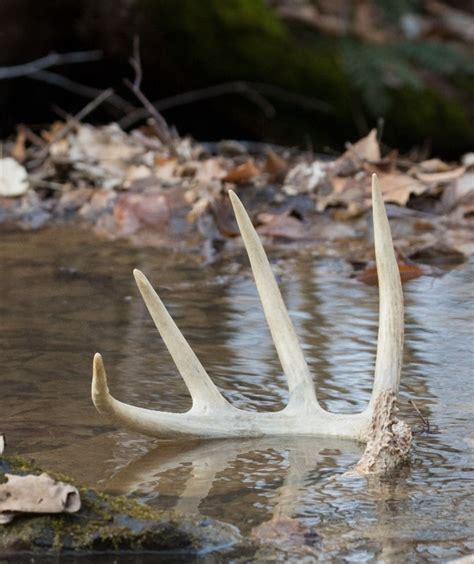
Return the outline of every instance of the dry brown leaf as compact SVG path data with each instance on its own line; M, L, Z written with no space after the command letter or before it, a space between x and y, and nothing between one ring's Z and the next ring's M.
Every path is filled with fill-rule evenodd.
M376 162L380 160L381 158L380 146L377 140L377 129L372 129L367 136L361 139L354 144L349 146L348 150L343 154L341 158L346 156L355 157L361 161Z
M262 213L258 215L258 220L263 224L257 230L260 235L275 237L279 237L294 240L308 239L310 236L307 225L295 217L291 216L289 211L282 214Z
M404 283L412 279L431 273L431 269L427 267L414 264L407 264L402 262L398 262L401 280ZM378 282L377 270L376 266L368 266L356 276L356 279L368 285L377 286Z
M381 154L379 144L377 140L377 133L374 128L369 134L352 145L350 144L345 152L337 159L328 166L334 175L338 175L347 176L353 174L364 167L364 163L378 163L381 159Z
M447 183L451 181L455 180L460 177L465 173L466 169L464 166L460 166L453 169L441 172L436 172L428 173L420 172L416 173L416 177L420 180L426 183L431 184L440 184Z
M436 158L423 161L418 165L422 173L432 173L445 172L453 168L448 164L441 160Z
M422 183L408 175L397 173L390 173L388 174L380 174L379 178L383 196L385 201L395 203L401 206L405 206L409 199L411 194L420 195L424 193L428 189L427 185Z
M23 476L4 474L8 481L0 485L0 524L9 523L17 514L28 513L44 514L51 513L73 513L78 511L81 506L79 491L73 486L53 480L50 476L44 473L39 476L31 475Z
M326 163L318 161L314 161L311 163L302 162L293 167L288 173L284 182L283 191L288 195L293 195L305 193L312 193L326 177L327 172Z
M333 191L325 195L319 195L316 204L316 208L318 212L323 212L329 206L345 206L350 211L346 219L359 215L361 211L366 211L370 204L367 200L364 182L355 180L353 177L337 177L331 177L330 181ZM340 217L343 218L344 214Z
M451 211L457 206L469 206L472 202L474 205L474 170L469 170L464 174L455 180L457 181L444 188L441 201L443 209L446 211Z
M283 158L273 151L270 148L267 152L267 158L263 170L273 178L275 179L283 177L286 173L289 167L287 162Z
M48 142L52 142L57 133L64 128L65 124L64 122L60 121L56 121L51 124L50 129L41 131L41 136L44 140Z
M177 164L177 159L173 158L161 159L160 164L156 164L154 171L156 178L162 181L170 181L175 179Z
M227 182L238 183L242 183L247 182L251 180L260 174L259 170L256 166L253 159L249 159L249 160L242 164L234 168L227 173L223 180Z
M14 147L11 153L15 160L21 163L25 160L26 154L26 134L24 129L20 128L18 132Z
M152 192L147 194L125 194L119 198L114 208L113 213L116 225L118 235L123 236L131 235L144 227L149 227L156 231L160 231L168 222L170 215L170 209L166 197L162 194L156 192Z
M227 175L227 171L223 167L219 159L217 158L211 158L204 161L196 161L194 164L196 168L195 169L194 180L200 184L204 185L204 186L211 182L215 182L217 180L222 180Z

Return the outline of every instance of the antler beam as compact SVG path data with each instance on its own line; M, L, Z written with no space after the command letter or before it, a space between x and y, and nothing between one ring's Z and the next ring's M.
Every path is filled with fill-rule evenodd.
M287 406L279 412L248 412L230 405L217 389L145 276L138 270L134 271L135 280L152 318L192 396L193 404L187 413L171 413L135 407L116 400L109 392L106 374L101 355L95 354L93 365L92 398L95 406L99 412L118 424L138 432L162 438L174 438L182 436L201 438L254 437L269 435L307 435L341 437L365 441L377 398L384 392L398 393L403 351L403 298L400 278L387 217L377 178L373 174L372 193L375 249L379 284L379 329L374 383L372 397L366 410L358 414L336 414L325 411L318 403L311 376L293 326L262 245L245 209L235 193L230 192L231 201L248 255L266 318L289 388L289 400Z

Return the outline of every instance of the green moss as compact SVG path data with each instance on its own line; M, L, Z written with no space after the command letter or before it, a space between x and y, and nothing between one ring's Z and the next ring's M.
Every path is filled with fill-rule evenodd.
M141 35L143 53L155 62L154 53L166 53L160 58L156 76L146 75L147 87L153 88L152 81L164 76L171 92L182 91L184 81L187 89L236 80L270 84L289 92L325 102L328 108L305 110L292 100L264 91L277 110L277 119L272 122L265 121L265 136L277 142L300 143L309 136L319 151L325 144L340 149L346 139L354 140L367 128L373 127L379 117L385 117L384 142L403 149L431 140L435 152L450 154L467 150L472 144L474 129L467 113L468 103L459 97L436 90L417 70L423 68L438 74L451 84L463 84L469 72L462 55L443 43L408 41L376 46L350 37L341 38L325 36L300 24L286 25L264 0L181 0L177 4L166 0L139 0L139 10L142 16ZM212 101L213 113L226 115L226 120L235 120L235 125L261 136L261 119L256 119L254 106L237 96ZM395 86L388 85L384 77L388 71L398 79ZM472 75L466 79L471 84Z
M173 518L163 512L145 506L132 499L121 496L115 497L75 484L71 478L54 472L47 472L51 477L77 486L81 497L81 510L74 514L19 516L10 524L0 527L0 553L43 552L57 552L85 550L100 551L133 550L181 550L196 551L208 544L230 544L235 538L226 525L215 522L210 529L203 530L198 519L179 523ZM0 478L6 473L40 473L44 471L28 460L19 457L0 460Z

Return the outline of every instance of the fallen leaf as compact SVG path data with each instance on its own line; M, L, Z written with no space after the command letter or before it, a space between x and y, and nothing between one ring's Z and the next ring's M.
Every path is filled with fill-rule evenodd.
M224 179L227 175L227 171L223 167L219 159L215 158L211 158L204 161L197 161L194 163L195 169L194 180L198 183L202 185L206 185L211 182Z
M319 161L314 161L308 164L303 162L298 164L289 171L285 179L283 190L287 195L295 195L303 193L312 193L318 186L322 180L326 178L326 163Z
M441 160L436 158L423 161L418 165L423 173L432 173L445 172L453 168L448 164Z
M94 193L93 188L81 187L76 189L64 191L61 195L57 207L57 211L62 214L69 214L78 210L86 204L90 200Z
M153 192L148 194L125 194L119 198L114 208L113 213L116 225L118 235L123 236L131 235L146 226L154 230L159 231L167 224L170 217L170 210L165 196L159 193Z
M397 173L390 173L388 174L380 174L379 177L381 187L385 202L393 202L401 206L405 206L412 194L421 195L428 189L427 185L422 183L408 175Z
M175 179L176 172L178 161L174 158L168 158L166 159L161 159L158 164L155 159L156 166L154 171L156 178L162 181L170 181Z
M8 157L0 160L0 196L11 197L21 196L26 193L29 187L28 175L26 169L15 160L12 158Z
M366 211L371 203L367 201L366 194L366 188L364 182L356 180L352 177L336 177L330 178L330 185L333 190L326 194L319 193L317 199L316 208L318 212L322 212L329 206L345 206L348 211L346 220L359 215L359 210ZM341 217L342 220L344 214Z
M227 174L223 179L223 181L235 183L241 183L249 181L260 174L259 170L256 166L253 159L249 159L244 163L230 170Z
M456 182L449 185L443 192L441 200L442 207L444 211L450 211L459 205L468 206L474 203L474 170L469 170L463 174L463 175L456 179Z
M64 128L65 124L64 122L60 121L56 121L51 124L49 130L42 130L41 133L41 137L46 141L49 143L52 142L57 133Z
M376 129L372 129L367 136L353 144L349 144L347 149L340 157L330 164L330 168L333 174L338 175L347 176L354 173L363 168L364 163L375 163L381 161L381 154L379 144L377 140L377 134Z
M7 481L0 485L0 524L7 524L17 515L27 513L45 514L50 513L76 513L81 507L79 491L74 486L53 480L48 474L44 473L39 476L31 475L21 476L9 474L5 474Z
M268 174L274 179L282 178L286 173L288 169L288 164L283 158L273 151L270 148L267 152L267 158L263 170Z
M18 132L14 147L11 153L15 160L19 162L24 162L26 155L26 146L25 148L26 140L26 134L24 129L20 128Z
M102 189L94 191L90 200L83 205L79 210L79 214L83 219L94 222L102 215L112 211L116 200L118 197L116 190Z
M408 281L419 277L431 273L430 269L426 267L414 264L408 264L400 262L398 264L402 284ZM357 280L371 286L378 286L377 266L370 266L366 268L356 276Z
M263 224L257 230L260 235L284 238L294 240L308 239L310 235L309 234L307 225L300 220L290 214L290 212L286 212L281 214L264 213L258 214L258 220Z
M341 158L348 156L355 157L361 161L378 162L381 158L380 146L377 140L377 129L372 129L367 136L361 139L347 149L346 153L343 154Z
M450 170L441 172L426 173L420 172L416 173L416 177L420 180L426 183L431 184L440 184L447 183L451 181L455 180L463 175L466 169L463 165Z

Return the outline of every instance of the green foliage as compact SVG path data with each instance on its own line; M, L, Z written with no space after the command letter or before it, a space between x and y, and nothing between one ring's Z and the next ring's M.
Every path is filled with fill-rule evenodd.
M426 41L400 40L382 44L372 44L353 37L338 38L325 35L300 24L285 24L264 0L181 0L177 3L166 0L138 0L143 21L141 37L145 62L147 53L163 53L154 76L146 73L145 80L165 78L171 93L202 86L237 80L273 85L285 91L321 101L330 106L330 111L315 110L310 114L292 101L265 94L277 109L277 119L271 124L265 121L265 136L277 142L300 143L309 135L316 147L342 147L344 140L356 138L379 117L384 117L387 123L385 141L403 149L431 138L435 152L454 145L446 140L446 130L450 131L458 143L459 150L466 150L473 140L474 133L467 111L467 93L474 89L473 62L460 50L446 42L432 40ZM402 14L419 12L422 7L420 0L377 0L389 28L398 28ZM232 100L232 119L259 133L254 107L236 96ZM213 111L228 116L229 111L228 98L213 102ZM449 115L452 124L440 126L440 115L444 121Z
M398 22L402 16L408 13L413 13L417 11L420 5L420 0L377 0L377 4L381 10L387 23L393 22L398 23Z
M432 70L443 76L453 75L457 73L472 74L474 69L474 65L468 56L446 44L434 41L407 41L378 45L373 45L354 39L346 39L342 41L341 50L343 64L354 86L360 93L370 113L375 116L386 113L394 99L393 92L407 86L416 90L426 89L426 83L419 70Z

